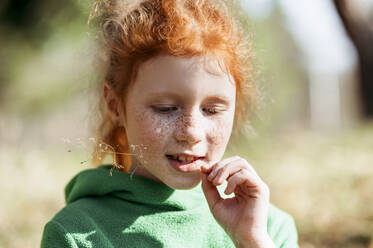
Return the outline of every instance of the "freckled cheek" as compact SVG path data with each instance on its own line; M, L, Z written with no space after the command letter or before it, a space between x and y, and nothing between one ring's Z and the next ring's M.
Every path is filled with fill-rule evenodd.
M224 153L225 149L230 137L231 133L232 126L232 122L222 119L218 121L217 121L211 129L208 138L211 148L212 149L219 153Z
M170 134L170 125L172 125L170 120L166 118L160 118L153 114L148 112L143 112L144 114L136 116L136 122L138 126L137 141L147 146L152 150L162 148L165 144Z

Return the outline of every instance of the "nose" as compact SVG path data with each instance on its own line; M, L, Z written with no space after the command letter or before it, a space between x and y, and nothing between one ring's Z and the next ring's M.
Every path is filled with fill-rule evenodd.
M205 134L204 132L205 126L203 122L203 118L200 113L191 113L191 114L180 116L175 128L175 139L179 142L183 142L187 143L191 145L198 143L203 140L203 138Z

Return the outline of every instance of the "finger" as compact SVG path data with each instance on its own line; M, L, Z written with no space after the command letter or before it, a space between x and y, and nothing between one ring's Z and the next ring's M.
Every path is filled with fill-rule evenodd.
M205 164L200 167L201 168L201 172L206 174L207 172L207 174L210 173L213 168L213 165L216 163L212 162L214 163Z
M244 169L230 177L228 180L227 186L224 192L224 193L228 195L234 192L237 187L242 186L240 187L244 192L247 195L254 198L264 197L265 199L269 199L269 190L266 184L259 179L257 176L245 169Z
M242 169L245 169L246 167L245 161L241 159L230 162L218 170L217 175L211 180L210 181L215 185L220 185L228 178Z
M226 165L226 164L236 160L240 159L240 157L236 156L228 158L227 158L220 161L214 165L211 167L213 167L211 172L210 173L208 177L208 180L212 181L211 180L216 177L218 170Z
M208 182L207 176L206 174L202 174L202 187L204 194L209 206L210 210L212 211L217 202L218 202L222 199L216 187L209 181Z
M254 174L258 177L259 177L259 176L253 166L245 160L246 161L248 170Z
M206 162L200 160L196 160L198 161L195 161L195 168L197 169L199 168L201 173L207 173L204 171L209 169L207 168L211 167L207 164L206 163Z

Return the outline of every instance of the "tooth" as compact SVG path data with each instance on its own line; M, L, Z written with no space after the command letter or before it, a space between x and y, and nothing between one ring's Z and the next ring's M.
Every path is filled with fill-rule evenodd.
M189 156L188 158L187 156L187 162L190 162L194 160L194 158Z
M180 155L179 158L180 161L185 161L186 157L184 155Z

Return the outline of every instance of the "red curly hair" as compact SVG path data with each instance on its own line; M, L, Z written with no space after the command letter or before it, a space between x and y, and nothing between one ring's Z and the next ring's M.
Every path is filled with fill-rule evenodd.
M122 99L124 105L128 87L136 78L136 74L140 65L149 59L163 53L178 57L211 56L218 61L221 68L232 75L236 85L236 104L234 134L242 123L243 117L252 107L253 99L253 87L251 81L251 68L250 59L251 55L249 37L244 31L242 19L237 18L238 8L234 6L234 1L210 0L144 0L140 1L108 0L99 0L94 3L90 20L95 20L101 35L102 47L105 57L105 71L103 80L101 80L100 89L103 90L104 83L108 83L118 97ZM93 153L93 163L99 165L110 151L102 150L102 143L108 146L114 154L114 165L121 167L125 171L129 170L131 162L129 154L130 150L125 129L116 125L111 119L102 96L99 103L102 120L97 129L97 135L98 141Z

